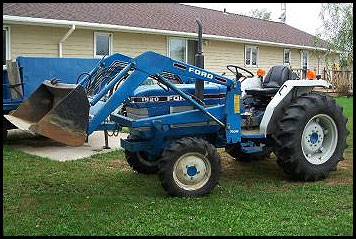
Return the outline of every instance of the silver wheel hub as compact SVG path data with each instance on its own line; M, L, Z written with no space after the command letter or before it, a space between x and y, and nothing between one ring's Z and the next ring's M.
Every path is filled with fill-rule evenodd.
M190 190L188 191L196 190L204 186L208 181L211 175L211 166L209 161L203 154L196 152L190 152L192 153L187 153L181 156L175 163L173 173L173 177L176 184L181 188L185 190Z
M305 157L310 163L317 165L324 163L330 159L334 152L336 148L338 135L336 125L333 119L329 116L325 114L318 114L311 118L308 122L304 128L301 141L302 150Z
M304 137L304 141L305 151L308 153L312 153L317 151L322 146L324 134L323 129L320 125L320 124L313 122L311 122L305 129L306 134Z

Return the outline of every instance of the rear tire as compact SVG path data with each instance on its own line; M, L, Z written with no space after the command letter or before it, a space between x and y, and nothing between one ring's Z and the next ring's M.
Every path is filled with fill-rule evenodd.
M233 145L229 145L225 147L225 151L236 160L242 162L252 162L264 160L270 157L270 155L272 152L272 150L268 148L264 147L263 152L259 153L252 153L250 154L242 152L239 146Z
M274 152L277 156L277 163L291 179L303 181L314 181L324 179L328 176L330 171L335 170L337 164L343 157L343 150L347 147L346 138L349 132L346 127L347 119L342 112L342 108L336 104L335 100L327 96L315 93L310 93L298 97L291 105L286 108L284 113L278 123L272 136L276 144Z
M221 168L219 155L216 149L213 145L202 139L198 138L187 137L176 140L164 150L159 165L159 178L164 189L172 196L185 197L193 197L202 196L210 193L219 180Z

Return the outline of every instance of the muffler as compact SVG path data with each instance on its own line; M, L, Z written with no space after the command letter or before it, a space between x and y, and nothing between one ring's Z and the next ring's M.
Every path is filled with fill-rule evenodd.
M85 142L87 135L87 131L89 116L89 110L90 106L88 100L84 87L81 85L60 83L56 83L46 80L30 96L30 97L21 104L18 109L5 116L9 121L20 129L25 130L42 135L67 145L74 146L80 146Z

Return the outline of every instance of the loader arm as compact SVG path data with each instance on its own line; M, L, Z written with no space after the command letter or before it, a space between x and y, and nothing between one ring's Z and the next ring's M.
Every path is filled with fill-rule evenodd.
M101 129L107 118L114 113L117 108L134 95L134 91L149 77L154 78L181 96L189 103L199 110L197 121L207 121L205 116L218 123L220 127L225 128L228 142L237 142L240 138L240 128L239 95L241 94L239 82L153 52L148 51L134 58L119 54L115 54L104 59L90 73L83 73L83 77L78 77L77 84L67 84L50 81L46 81L14 112L8 116L8 120L25 129L45 136L62 143L73 146L83 145L87 136L97 130ZM195 99L171 84L166 77L167 73L175 75L185 79L196 79L227 86L226 101L222 111L216 111L204 108ZM179 120L179 114L171 114L169 120L173 123ZM153 119L147 118L147 122Z
M202 69L167 57L154 52L148 51L131 60L127 68L123 69L113 80L100 91L90 103L93 107L111 88L125 75L130 74L119 86L107 100L104 104L101 105L97 112L89 122L88 129L88 135L95 131L106 118L120 105L126 100L133 95L134 90L138 87L149 77L154 77L162 72L169 72L173 74L181 75L184 77L194 78L227 86L229 88L236 90L235 94L239 93L236 89L240 90L239 83L230 79ZM187 94L186 98L190 98Z

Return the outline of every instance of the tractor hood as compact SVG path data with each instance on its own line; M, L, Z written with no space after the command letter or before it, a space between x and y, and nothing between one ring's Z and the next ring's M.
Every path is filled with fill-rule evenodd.
M187 102L181 97L171 90L166 91L157 85L144 85L137 88L134 92L133 96L129 98L129 100L126 105L132 107L139 108L143 107L170 106L174 106L187 105ZM209 83L204 85L204 102L206 105L217 104L223 104L225 101L225 97L226 87L218 84ZM176 87L188 94L194 95L195 89L195 84L180 84Z
M193 106L188 102L171 90L166 91L157 85L142 85L135 90L133 96L129 98L125 105L127 111L127 115L131 118L140 118L149 117L173 113L194 109ZM218 84L210 83L204 85L204 103L206 107L225 103L226 87ZM195 84L176 84L177 88L189 94L194 95L195 91Z

